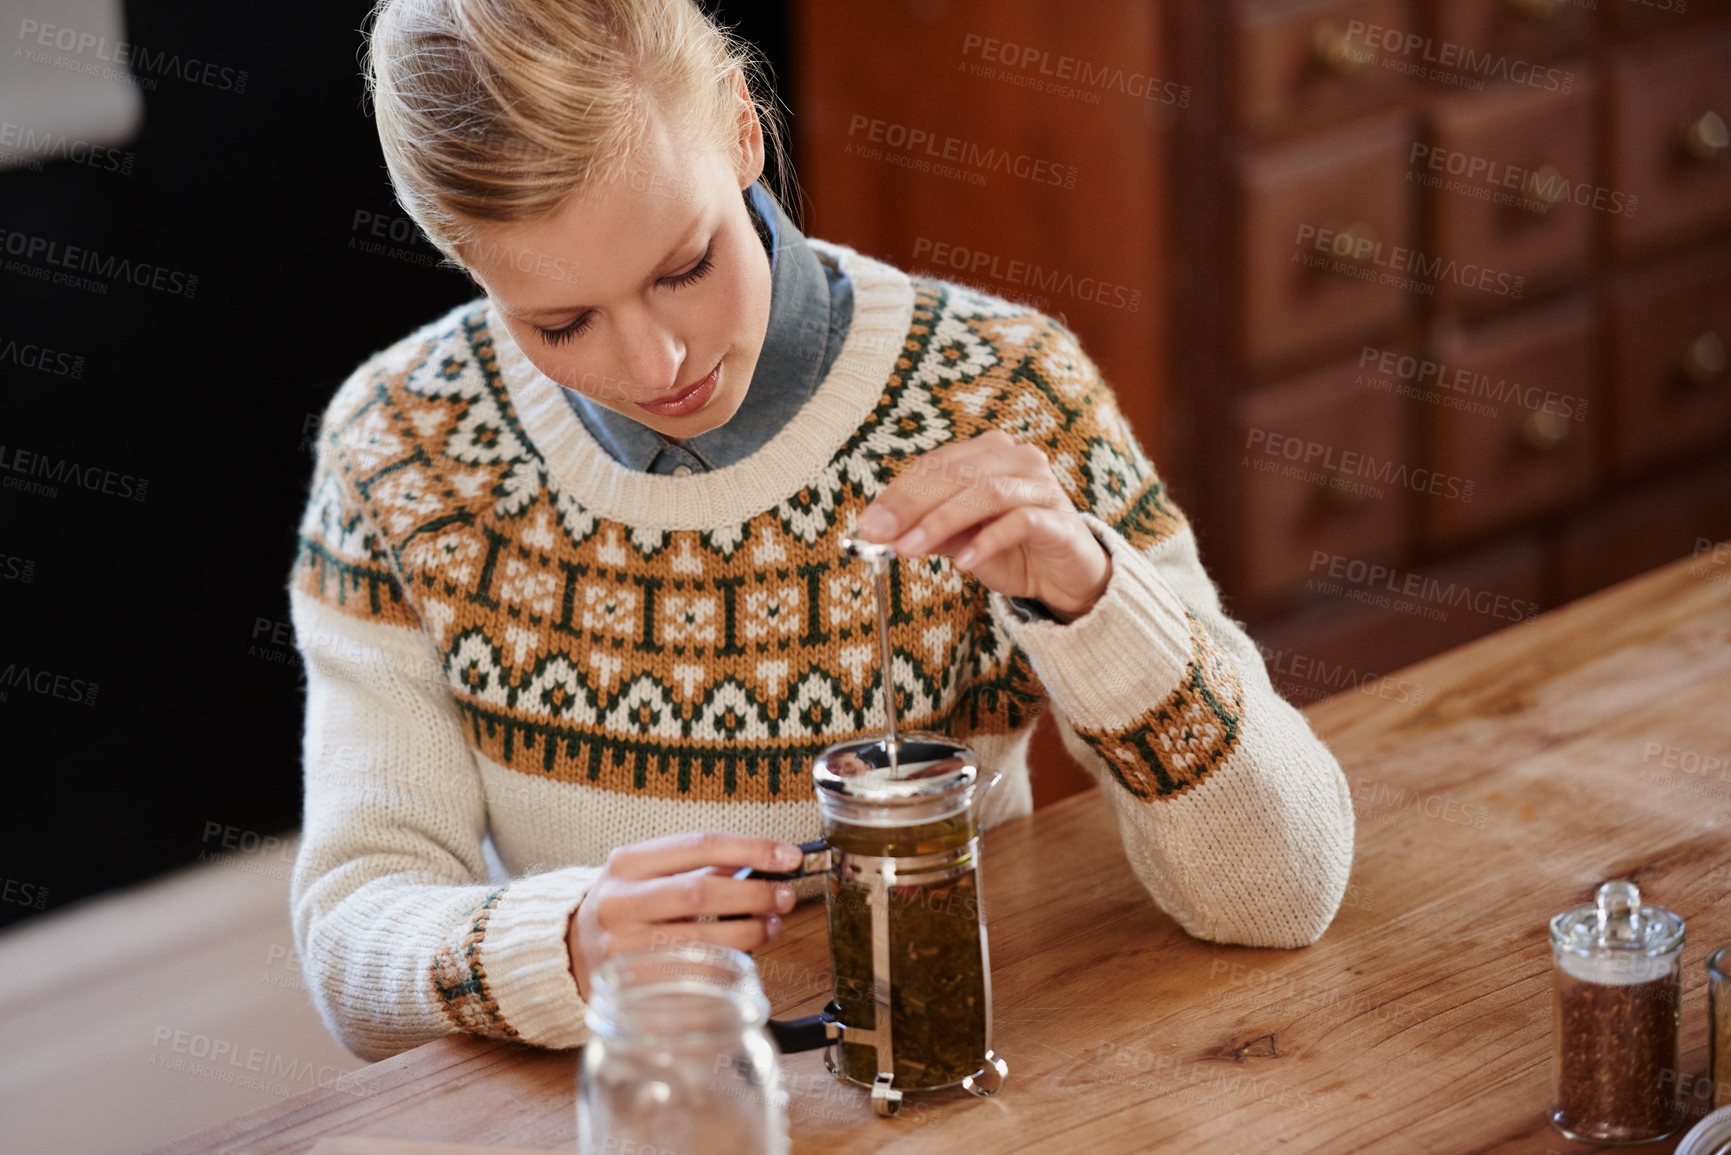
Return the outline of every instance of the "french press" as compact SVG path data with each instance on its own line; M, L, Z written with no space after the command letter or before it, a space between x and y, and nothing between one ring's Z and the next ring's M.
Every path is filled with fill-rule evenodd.
M873 1109L882 1118L896 1115L903 1092L960 1087L977 1096L993 1095L1007 1076L1008 1066L991 1048L991 978L980 878L979 804L1000 775L983 778L978 758L969 747L933 732L898 732L888 650L886 586L890 547L843 538L844 550L871 563L877 580L878 625L887 727L884 737L839 741L818 754L811 773L823 823L823 838L801 845L807 856L799 869L782 875L742 869L737 877L785 879L827 872L827 909L834 979L833 998L819 1015L768 1025L783 1053L826 1048L825 1065L839 1078L870 1089Z

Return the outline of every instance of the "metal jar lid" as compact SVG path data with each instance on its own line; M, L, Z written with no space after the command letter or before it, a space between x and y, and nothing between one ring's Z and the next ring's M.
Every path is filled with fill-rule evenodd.
M819 754L813 764L812 775L820 806L830 801L877 806L921 808L959 795L962 801L979 779L979 761L972 749L941 734L916 731L902 733L893 752L883 737L857 739L833 744Z
M1731 1150L1731 1107L1725 1107L1712 1112L1695 1125L1685 1136L1675 1150L1675 1155L1724 1155Z

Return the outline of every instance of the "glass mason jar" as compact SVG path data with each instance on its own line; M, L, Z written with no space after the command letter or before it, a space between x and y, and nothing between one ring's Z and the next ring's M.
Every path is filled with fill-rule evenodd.
M980 891L979 802L997 775L982 783L973 752L941 735L910 732L891 744L881 739L839 743L823 751L812 770L826 839L832 855L827 907L834 978L834 1017L876 1042L841 1041L830 1048L826 1061L832 1072L866 1087L886 1080L896 1090L930 1090L964 1084L977 1094L993 1091L1007 1068L991 1051L990 965ZM889 1031L881 1030L880 1013L887 1009Z
M1636 1143L1662 1138L1680 1127L1678 1040L1684 922L1678 915L1658 906L1642 906L1636 885L1626 881L1609 881L1599 887L1595 902L1558 913L1550 922L1554 967L1553 1089L1550 1117L1555 1128L1571 1139L1597 1143Z
M1711 1104L1714 1110L1731 1107L1731 947L1723 947L1710 954L1706 960L1709 994L1709 1040L1710 1056L1709 1075L1712 1086Z
M741 1152L782 1154L788 1151L787 1100L777 1050L766 1027L768 1004L751 958L740 951L696 943L615 956L594 971L586 1020L592 1034L581 1055L577 1104L579 1154L676 1152L680 1155L734 1155Z

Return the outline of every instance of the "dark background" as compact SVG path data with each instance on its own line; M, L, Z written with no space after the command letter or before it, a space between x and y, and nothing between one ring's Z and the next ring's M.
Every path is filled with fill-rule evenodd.
M0 704L8 794L0 822L0 870L8 882L46 892L48 910L221 851L223 838L288 832L301 820L301 673L288 620L286 585L313 459L307 437L336 387L366 356L477 293L462 273L432 266L438 255L425 241L406 243L360 83L360 28L370 4L243 5L127 3L126 39L249 72L241 94L163 76L145 102L130 175L62 161L0 174L0 228L198 275L192 298L116 282L104 296L0 271L1 338L85 358L79 379L0 363L0 449L148 481L141 501L61 483L56 497L0 488L0 671L61 677L59 696L9 685ZM790 90L784 2L704 4L768 55L784 102ZM31 906L0 902L0 926L32 915ZM360 249L360 241L411 250L416 260Z

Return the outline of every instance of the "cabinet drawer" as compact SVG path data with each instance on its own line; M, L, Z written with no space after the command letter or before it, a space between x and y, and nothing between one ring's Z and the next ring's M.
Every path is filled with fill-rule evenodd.
M1429 0L1427 14L1437 39L1509 61L1508 71L1519 77L1527 71L1516 66L1544 61L1588 47L1592 38L1594 17L1592 7L1567 0Z
M1431 142L1414 146L1412 170L1426 192L1438 256L1462 270L1495 270L1496 276L1460 273L1436 277L1437 302L1459 315L1477 315L1584 279L1590 270L1595 214L1619 207L1622 202L1597 194L1591 88L1585 64L1575 66L1578 83L1568 95L1525 88L1503 88L1485 95L1440 100L1433 109Z
M1618 0L1614 3L1602 3L1607 22L1613 30L1621 34L1649 34L1677 28L1697 18L1731 11L1731 0Z
M1543 602L1544 550L1534 537L1525 535L1441 564L1369 575L1368 568L1318 561L1318 573L1332 568L1343 576L1328 584L1342 589L1316 603L1250 628L1278 691L1298 705L1349 689L1390 698L1430 693L1422 675L1405 672L1404 667L1525 620L1540 611Z
M1383 119L1294 145L1259 150L1243 160L1239 172L1237 347L1242 368L1264 377L1308 357L1338 353L1360 340L1399 325L1415 312L1415 291L1382 281L1406 282L1415 275L1405 267L1411 258L1412 195L1404 176L1413 132L1404 117Z
M1230 15L1231 56L1234 74L1227 87L1234 93L1234 112L1239 125L1259 135L1312 126L1391 103L1403 88L1400 75L1384 67L1355 30L1370 27L1412 28L1412 7L1406 0L1332 0L1322 3L1287 0L1251 0L1237 4Z
M1365 477L1382 469L1382 462L1405 460L1409 438L1406 399L1363 385L1356 361L1347 361L1241 397L1233 410L1234 440L1229 453L1233 514L1232 547L1237 553L1232 591L1252 608L1267 608L1300 591L1316 551L1346 554L1369 561L1398 561L1409 508L1408 490Z
M1719 24L1617 50L1609 66L1609 185L1639 200L1633 215L1610 217L1612 243L1621 255L1634 255L1683 241L1731 219L1731 146L1727 142L1731 105L1731 27Z
M1612 458L1617 471L1625 476L1672 459L1694 454L1731 439L1731 376L1726 367L1727 346L1731 344L1731 245L1722 245L1638 274L1626 274L1613 284L1610 299L1613 378L1610 386L1614 412Z
M1555 510L1586 495L1595 477L1594 437L1604 416L1597 398L1594 310L1585 299L1575 298L1466 330L1451 327L1437 339L1431 405L1427 405L1429 463L1439 475L1460 480L1460 485L1426 497L1430 541L1445 547ZM1471 488L1470 500L1454 497L1454 490Z
M1630 578L1664 564L1695 553L1702 539L1718 543L1731 538L1731 457L1723 457L1685 472L1641 486L1570 517L1557 540L1560 597L1571 600Z

